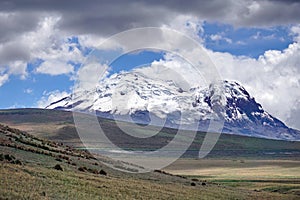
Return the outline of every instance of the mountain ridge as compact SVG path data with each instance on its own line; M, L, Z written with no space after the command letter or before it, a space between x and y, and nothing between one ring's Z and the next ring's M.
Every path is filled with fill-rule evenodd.
M171 80L156 79L138 71L133 71L129 72L122 72L111 76L103 80L97 86L94 90L86 90L80 91L53 103L46 107L48 109L59 109L71 111L76 111L88 113L94 112L101 117L126 121L131 121L135 123L157 125L161 125L173 128L178 128L182 124L187 130L190 125L199 123L196 130L206 131L210 120L224 120L224 127L222 132L232 134L236 134L273 139L290 140L300 140L300 132L288 127L282 122L265 111L258 102L247 91L242 85L235 81L230 81L226 80L218 83L212 84L208 87L181 87L181 85Z

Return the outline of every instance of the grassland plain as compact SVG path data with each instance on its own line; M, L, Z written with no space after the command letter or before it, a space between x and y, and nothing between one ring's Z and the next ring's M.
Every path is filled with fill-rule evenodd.
M181 159L164 169L164 170L170 173L174 174L187 176L192 179L204 179L208 181L242 189L250 189L258 192L263 191L275 192L283 194L292 194L300 196L300 160L251 160L247 159L239 160L202 159L204 160Z
M62 111L31 109L20 109L16 110L0 110L0 123L14 127L1 126L0 137L1 165L0 199L299 199L299 143L252 138L230 135L222 135L215 148L208 158L201 160L193 159L193 153L205 135L200 132L196 142L192 145L189 153L163 171L159 171L143 174L136 174L124 173L110 169L102 163L113 162L104 156L96 159L87 152L77 147L82 147L74 126L71 113ZM111 120L99 119L100 123L114 134L119 131ZM177 132L171 129L163 129L161 141L169 140ZM54 169L58 164L62 170L58 168ZM137 145L132 148L141 148ZM149 146L143 146L142 148L149 148Z

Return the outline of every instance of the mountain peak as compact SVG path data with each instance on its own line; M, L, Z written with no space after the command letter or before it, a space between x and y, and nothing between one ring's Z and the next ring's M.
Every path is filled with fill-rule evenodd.
M167 126L176 128L180 124L188 125L197 122L204 122L208 120L224 120L225 124L223 132L228 133L241 134L251 136L272 138L275 139L283 139L300 140L299 132L287 127L283 123L266 112L262 107L247 91L242 85L237 82L227 80L204 87L195 87L187 88L187 85L182 86L181 82L165 79L161 77L152 78L138 71L116 73L115 74L103 80L94 90L82 91L60 100L49 105L47 108L52 109L60 109L84 112L96 112L99 116L111 118L115 116L130 116L135 122L148 124L151 119L150 114L159 119L168 121ZM205 128L199 126L199 130L205 131Z

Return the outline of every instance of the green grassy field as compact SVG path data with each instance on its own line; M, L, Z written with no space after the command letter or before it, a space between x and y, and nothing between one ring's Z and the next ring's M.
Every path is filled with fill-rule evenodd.
M142 174L126 173L106 167L105 163L115 163L108 158L99 156L97 160L83 149L80 141L72 120L72 114L68 112L48 110L30 109L0 110L0 124L8 125L15 128L0 126L0 181L0 199L273 199L300 199L300 162L299 157L300 143L253 138L222 134L212 153L206 159L193 159L194 154L202 141L204 134L199 132L196 140L192 145L189 153L162 171L151 172ZM111 133L114 138L120 137L120 131L112 120L99 119L101 126ZM171 139L177 130L164 128L158 141L159 145ZM154 141L150 141L151 145L137 146L130 146L134 149L151 147ZM63 171L55 169L56 164L61 167ZM115 165L121 165L118 161Z

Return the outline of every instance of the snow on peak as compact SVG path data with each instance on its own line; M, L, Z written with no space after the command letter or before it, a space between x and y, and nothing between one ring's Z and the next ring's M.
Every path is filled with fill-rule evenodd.
M182 84L172 80L164 79L159 77L154 79L150 78L145 74L137 70L129 72L123 72L113 75L99 83L94 91L84 91L50 105L46 108L61 108L69 110L74 110L87 112L91 111L104 112L112 114L123 115L133 114L138 111L148 111L160 118L167 118L167 116L175 112L188 113L188 120L195 121L194 116L200 116L200 119L207 119L222 118L227 121L240 120L244 119L249 120L248 113L257 113L251 115L254 117L260 114L267 115L242 86L236 82L227 81L211 84L206 88L200 87L182 88ZM250 104L250 111L248 108ZM190 123L187 121L184 123Z
M101 116L111 117L115 115L120 116L137 116L139 122L149 121L149 114L163 120L168 120L173 124L184 124L186 125L208 120L224 120L227 132L240 132L249 134L253 130L261 130L257 135L262 137L281 138L289 138L281 133L290 130L283 123L266 112L258 102L247 92L245 88L238 83L233 81L222 81L213 83L206 87L200 86L190 85L184 80L174 80L160 76L154 78L143 71L135 70L129 72L122 72L111 76L103 80L96 86L94 90L75 92L71 96L62 99L49 105L47 109L60 109L84 112L96 112ZM281 131L273 133L275 129ZM170 76L174 77L174 74ZM270 136L275 134L276 136Z

